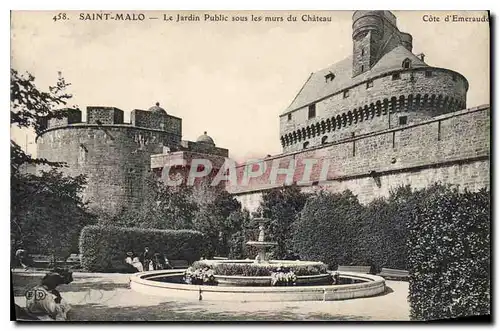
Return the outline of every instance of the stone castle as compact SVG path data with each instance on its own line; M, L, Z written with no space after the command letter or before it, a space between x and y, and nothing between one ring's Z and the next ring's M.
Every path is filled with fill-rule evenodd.
M412 54L412 35L398 30L395 17L390 11L356 11L353 16L352 30L353 52L351 56L322 70L311 74L288 108L280 116L280 139L283 150L281 154L267 157L263 160L269 173L272 164L278 164L280 168L286 168L293 162L296 166L292 182L298 183L307 191L324 189L335 192L351 189L363 203L387 194L397 186L410 184L417 189L439 181L474 190L489 186L490 122L490 105L466 109L467 79L458 72L428 65L423 54ZM87 107L87 123L81 123L81 111L75 110L66 118L52 121L38 139L38 157L67 162L69 174L86 173L90 181L84 196L98 209L114 214L139 202L144 178L151 169L157 173L180 158L188 163L192 158L209 158L214 164L214 172L220 167L228 155L228 150L216 147L212 139L204 133L196 142L182 141L181 119L169 115L158 104L147 111L132 110L131 123L123 123L123 111L110 107ZM236 196L243 206L253 211L259 204L262 191L284 185L285 176L279 175L276 183L270 185L265 176L251 179L248 185L227 185L227 190ZM300 182L307 165L305 159L319 160L310 170L313 178L307 183ZM318 181L321 164L326 161L330 164L326 180ZM237 167L238 178L249 164L242 164Z

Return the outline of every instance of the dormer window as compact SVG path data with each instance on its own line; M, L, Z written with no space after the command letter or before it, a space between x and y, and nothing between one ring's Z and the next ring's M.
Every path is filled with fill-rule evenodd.
M411 68L411 60L407 58L402 62L402 66L404 69L408 69Z
M369 80L371 81L367 81L366 86L367 90L368 89L372 87L373 87L373 80Z
M331 81L335 78L335 74L330 71L329 73L325 75L325 82Z
M343 94L343 98L348 98L349 96L349 90L344 90Z
M287 116L287 120L290 121L292 120L292 115L290 112Z
M316 115L316 108L315 104L311 104L310 106L309 104L308 111L308 119L311 119L315 117Z

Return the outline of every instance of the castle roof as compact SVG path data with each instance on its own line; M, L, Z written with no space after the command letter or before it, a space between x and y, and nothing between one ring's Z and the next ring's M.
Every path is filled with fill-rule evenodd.
M341 91L345 89L386 72L402 69L402 63L407 57L411 62L412 68L425 67L429 66L421 60L409 50L403 46L398 46L384 55L371 69L352 78L352 55L326 68L311 74L306 82L295 98L283 113L284 114L305 106L318 100ZM332 73L335 77L331 80L324 77Z
M213 139L209 136L208 137L206 130L203 135L199 136L196 141L196 142L201 143L209 144L215 146L215 143Z
M160 107L160 105L158 101L156 104L148 109L148 111L155 113L157 113L167 115L167 114L164 108Z

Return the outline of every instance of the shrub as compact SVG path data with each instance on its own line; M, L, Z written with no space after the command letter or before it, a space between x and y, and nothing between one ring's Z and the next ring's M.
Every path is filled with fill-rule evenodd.
M264 264L246 263L217 263L213 265L214 273L218 275L234 276L238 275L245 276L271 276L273 272L293 272L297 276L315 275L327 273L327 268L325 264L319 263L312 265Z
M353 262L359 264L365 263L372 266L372 271L376 273L381 271L381 267L406 270L407 266L407 250L406 243L408 235L408 221L412 216L415 210L418 201L415 197L419 195L412 191L409 186L403 186L392 192L388 198L381 198L374 200L367 205L362 214L362 219L361 224L356 241L357 244L354 251Z
M414 217L410 219L408 249L410 315L413 320L426 320L452 318L463 316L490 314L490 229L489 192L482 190L476 193L465 192L460 194L456 189L436 185L419 193L419 203Z
M360 227L360 223L363 207L358 200L350 191L346 191L340 194L334 194L323 191L308 199L295 226L294 242L294 246L302 259L308 260L321 261L327 264L332 268L336 269L338 265L345 264L350 264L354 262L354 256L357 238Z
M87 226L82 231L80 237L80 252L82 255L82 264L83 268L89 271L100 272L114 272L123 270L124 266L124 260L128 251L131 251L139 255L143 252L145 246L148 246L151 252L159 252L164 254L169 259L180 259L192 262L199 259L203 252L204 248L205 238L203 234L197 231L187 230L164 230L133 228L127 228L107 226Z

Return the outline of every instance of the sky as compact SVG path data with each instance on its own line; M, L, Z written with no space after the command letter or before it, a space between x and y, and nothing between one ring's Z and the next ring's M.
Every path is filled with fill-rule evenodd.
M68 12L69 20L53 21L55 12L13 11L11 18L11 66L21 72L27 71L36 76L36 87L45 90L56 82L59 70L70 85L69 91L74 96L70 103L83 110L88 106L113 106L123 110L127 122L133 109L147 109L157 102L170 114L183 119L183 140L194 140L205 131L214 139L217 146L229 149L230 157L239 160L281 153L279 137L279 116L292 101L310 74L345 58L352 52L351 27L352 11L308 12L211 12L231 16L281 16L285 22L212 22L203 20L204 12L135 12L160 19L139 21L109 21L79 20L79 12ZM401 31L413 34L413 53L425 53L425 61L430 65L452 69L464 75L470 83L467 106L472 107L489 103L489 27L487 23L467 22L444 22L446 14L481 17L485 12L446 12L394 11ZM14 139L31 153L37 155L33 134L14 129L11 133ZM176 17L177 13L185 15L192 13L201 16L201 22L167 22L162 20L164 14ZM332 22L300 22L303 13L331 17ZM424 14L440 18L440 22L425 22ZM289 13L299 18L297 22L286 22Z

